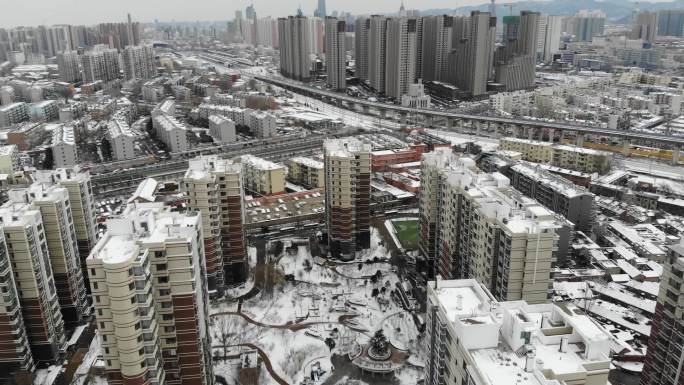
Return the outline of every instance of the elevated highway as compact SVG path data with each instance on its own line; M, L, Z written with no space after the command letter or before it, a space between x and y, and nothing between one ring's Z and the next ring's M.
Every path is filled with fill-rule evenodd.
M433 119L446 120L446 129L453 129L477 131L493 131L500 136L526 136L530 138L541 137L542 129L561 134L561 140L564 133L573 133L577 136L594 135L620 139L627 142L635 142L650 144L657 144L663 147L677 149L684 145L684 137L653 133L649 133L630 130L618 130L588 125L574 124L566 122L552 122L515 118L457 113L432 109L420 109L369 101L349 96L345 94L333 92L313 87L306 84L278 77L269 77L254 75L254 79L300 94L320 99L333 104L344 105L350 108L358 108L369 114L371 109L378 112L382 117L387 117L389 112L399 117L400 121L405 124L406 116L419 116L423 118L426 125L430 125Z

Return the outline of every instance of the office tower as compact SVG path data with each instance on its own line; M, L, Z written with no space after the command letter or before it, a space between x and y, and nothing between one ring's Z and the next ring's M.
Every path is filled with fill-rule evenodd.
M83 80L86 82L94 82L100 80L104 82L109 82L119 78L120 76L119 55L117 49L97 49L86 53L82 56L83 76Z
M397 100L401 100L402 96L408 92L409 87L414 81L416 77L417 61L416 57L417 53L417 20L414 18L402 17L387 20L385 88L386 95Z
M289 18L278 18L278 27L280 58L280 71L283 76L297 80L308 81L310 78L310 39L309 24L307 18L303 16L290 16Z
M55 184L68 190L71 215L73 221L73 225L78 253L80 259L79 264L82 270L82 275L86 291L90 293L86 264L86 260L92 248L95 244L97 240L97 230L95 204L95 199L92 190L90 172L77 169L60 168L55 170L38 171L36 174L36 180L43 184Z
M322 18L326 18L327 15L326 10L326 0L318 0L317 5L317 7L314 13L314 16L317 17Z
M451 83L474 96L486 94L487 80L489 79L492 56L494 46L493 35L495 27L495 18L491 18L489 14L485 12L473 11L469 19L464 18L454 19L454 49L450 56L449 71L451 79Z
M66 346L64 323L60 309L59 300L49 256L46 230L39 210L32 207L28 204L7 202L0 209L0 219L8 249L9 261L14 272L16 285L19 295L19 301L33 357L37 361L58 362Z
M7 249L4 233L0 232L0 279L3 283L3 294L0 298L0 343L5 354L0 355L0 380L4 383L12 383L12 377L16 374L26 374L35 372L35 364L31 351L27 333L25 331L26 326L20 305L21 300L16 287L16 280Z
M387 31L387 24L388 18L378 15L373 15L370 19L369 40L368 79L371 87L381 94L385 93L386 69L386 53Z
M531 304L524 301L498 302L485 287L472 279L427 282L427 297L426 329L423 341L426 353L424 376L426 385L502 385L523 384L527 385L564 384L590 385L607 383L611 359L610 339L608 331L593 320L580 308L570 303L546 304Z
M559 16L542 15L539 19L539 27L536 60L549 64L553 59L553 55L558 51L560 46L561 28L563 18Z
M370 23L370 19L365 17L358 17L355 22L355 74L358 79L362 80L368 80L369 68L368 69L369 61L369 43Z
M208 287L211 294L222 293L225 285L245 281L247 272L245 242L243 230L244 215L242 168L240 164L214 156L191 159L188 168L183 180L183 190L188 199L188 207L192 210L199 211L202 215L202 222L206 260L206 270Z
M155 77L157 73L154 50L151 46L127 46L122 53L123 58L124 74L126 80L143 79L147 79Z
M447 81L449 76L448 57L453 45L453 16L441 15L437 16L422 17L422 35L421 52L422 56L420 61L421 73L417 75L424 81Z
M633 22L632 39L640 39L644 41L644 43L652 44L655 40L658 24L658 15L656 12L642 11L637 14Z
M473 278L485 285L501 300L525 300L531 303L542 303L547 301L551 267L557 242L556 229L560 227L554 214L531 199L510 188L508 179L499 173L489 174L479 172L471 161L466 159L457 159L449 152L440 151L423 155L423 168L426 172L426 192L420 199L421 236L420 247L428 262L428 267L433 269L428 275L450 279ZM500 247L510 243L515 247Z
M663 270L655 312L652 322L651 332L648 343L648 348L643 370L641 376L641 385L676 385L681 384L684 377L684 369L681 364L684 360L684 353L681 338L681 331L684 326L684 322L681 315L684 310L681 299L684 293L682 284L684 273L684 244L679 244L670 246L666 260L663 266Z
M371 146L355 138L327 140L324 144L325 189L326 221L330 250L333 257L345 260L354 260L356 250L367 249L370 245L370 190L371 168Z
M252 45L257 45L256 40L257 42L257 15L253 4L246 7L245 14L246 19L245 28L245 39L249 41Z
M37 182L27 188L10 190L8 194L11 204L29 204L40 212L46 238L48 255L64 323L69 326L77 324L90 314L89 301L86 297L86 293L75 231L73 224L72 213L68 189L56 185Z
M77 51L64 51L57 54L57 60L59 73L61 81L70 83L77 82L81 80L81 75L79 65L79 57Z
M593 37L601 35L604 33L605 20L606 18L605 13L599 10L590 11L586 10L581 10L573 17L574 33L577 41L586 42L591 42Z
M160 203L129 205L122 215L108 220L106 233L92 251L87 261L96 314L96 319L102 348L101 352L108 384L114 385L137 384L187 384L210 385L214 382L211 360L211 337L209 331L207 286L203 271L202 222L199 215L172 213Z
M236 10L235 13L235 17L234 21L235 25L235 33L238 40L244 40L245 38L245 30L244 21L242 13L242 11Z
M658 30L657 32L658 36L675 36L679 37L684 36L684 10L680 9L672 9L670 10L664 10L658 11Z
M346 25L345 21L330 17L326 17L325 26L325 33L326 47L325 45L326 59L327 81L328 86L335 90L346 90L346 47L345 43L346 33Z

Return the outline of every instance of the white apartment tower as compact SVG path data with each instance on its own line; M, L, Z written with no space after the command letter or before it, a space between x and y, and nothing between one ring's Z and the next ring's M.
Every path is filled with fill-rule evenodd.
M346 48L345 44L346 34L346 26L345 21L332 17L326 17L325 22L325 39L326 43L325 50L327 77L327 82L328 86L335 90L346 90Z

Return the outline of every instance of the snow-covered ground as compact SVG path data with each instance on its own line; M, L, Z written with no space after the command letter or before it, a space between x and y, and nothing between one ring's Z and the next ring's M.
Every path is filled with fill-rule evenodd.
M302 245L301 239L284 239L284 251L278 257L278 267L284 275L291 274L297 282L285 282L278 284L271 295L265 291L243 303L241 308L242 314L265 326L254 325L239 315L215 315L212 319L212 333L215 353L223 354L221 338L222 330L234 331L226 344L253 343L268 355L276 373L292 385L298 384L308 375L313 365L319 365L329 376L331 364L331 354L344 353L345 341L366 342L377 329L382 328L389 340L395 347L408 350L413 356L419 348L418 333L410 313L393 301L390 294L399 279L388 262L363 263L376 259L382 261L389 258L389 252L382 243L377 230L373 228L371 248L360 254L354 262L343 264L330 263L322 259L312 257L308 246L291 246L293 241ZM415 384L421 373L420 369L412 365L403 367L396 375L400 384ZM222 363L214 367L217 374L233 378L236 370L232 365ZM212 313L231 311L236 313L237 305L222 304L212 309ZM342 315L356 315L351 324L352 328L339 321ZM331 350L325 343L325 338L332 338L337 346ZM299 326L292 330L285 327L294 323L309 324L306 328ZM261 374L265 384L276 383L270 376ZM370 278L379 272L380 279ZM417 357L411 357L411 362L415 363Z

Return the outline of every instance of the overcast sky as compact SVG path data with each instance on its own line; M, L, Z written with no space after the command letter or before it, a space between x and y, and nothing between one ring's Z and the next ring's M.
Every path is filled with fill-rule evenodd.
M244 9L252 0L0 0L0 27L12 27L20 25L59 24L94 24L105 21L124 21L127 12L131 13L134 20L143 21L166 21L225 20L232 19L236 9ZM401 0L327 0L328 14L334 10L356 13L371 13L388 12L398 10ZM300 3L305 14L312 14L317 0L253 0L258 16L281 16L294 14ZM451 8L463 5L480 4L489 0L405 0L406 7L423 9L436 8Z

